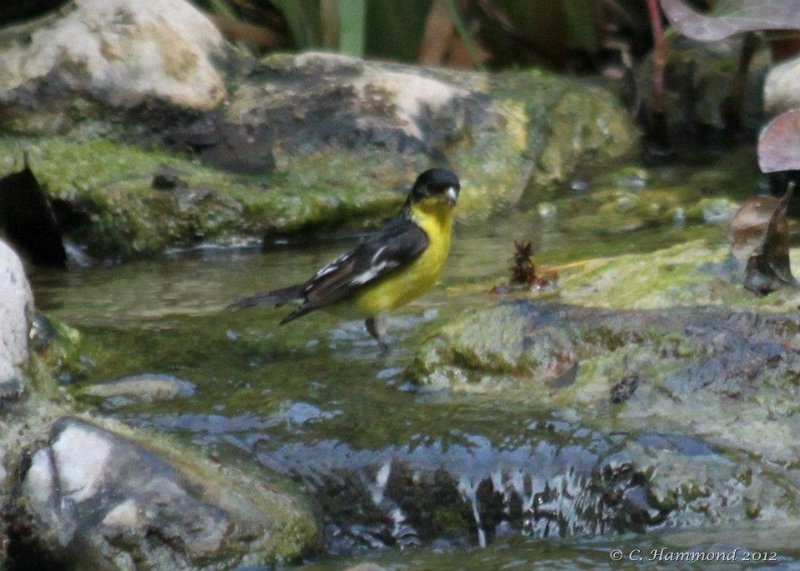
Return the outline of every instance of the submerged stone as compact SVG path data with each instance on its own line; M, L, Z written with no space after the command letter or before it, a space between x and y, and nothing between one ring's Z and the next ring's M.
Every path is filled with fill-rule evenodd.
M128 397L139 402L150 402L168 400L175 398L193 396L195 389L195 385L187 380L180 379L171 375L161 374L149 374L145 373L126 377L113 381L86 386L80 390L80 395L109 399L116 397Z
M498 440L453 429L442 439L423 437L408 445L375 450L358 449L333 439L285 446L261 455L262 461L299 479L322 510L327 551L334 554L359 553L389 546L404 548L435 545L448 541L452 546L485 545L505 534L552 540L633 532L657 532L665 529L751 522L755 519L774 524L790 522L796 512L797 491L789 478L765 469L745 453L720 451L702 439L643 430L633 434L609 433L534 413L539 419Z
M618 425L633 430L656 426L703 435L718 443L758 453L774 462L787 462L798 453L798 428L784 414L796 405L800 360L795 349L800 341L800 318L795 314L776 314L694 307L652 311L613 311L520 301L493 307L452 322L422 346L415 363L416 376L424 386L461 392L489 393L513 398L521 391L548 410L575 406L581 419L602 425L612 416ZM633 375L638 378L637 389L625 399L608 398L620 382Z

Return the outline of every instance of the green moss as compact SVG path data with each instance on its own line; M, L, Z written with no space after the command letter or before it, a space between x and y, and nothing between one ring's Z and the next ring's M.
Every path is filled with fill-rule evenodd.
M89 372L87 364L82 360L82 337L78 330L51 316L38 315L37 320L37 327L33 342L33 346L42 365L54 376L66 375L70 380L78 379L86 376ZM39 327L48 330L42 332Z
M73 238L87 245L91 255L124 259L162 252L169 246L190 245L203 240L216 240L319 228L357 219L362 221L375 220L393 212L402 201L402 195L391 188L374 189L369 186L371 171L391 168L386 161L358 161L353 157L321 153L307 157L287 173L258 176L233 175L204 167L183 157L97 139L81 142L58 138L40 139L6 139L0 139L0 153L8 157L20 156L19 148L29 148L32 169L52 198L65 201L88 218L89 223L75 231ZM165 166L170 166L189 187L166 191L151 188L152 176ZM5 169L11 171L15 166L10 162Z
M748 307L766 311L793 311L797 304L797 291L788 288L763 297L754 295L743 288L737 274L729 269L729 247L725 245L707 245L705 241L701 240L678 245L648 254L636 254L585 262L560 274L561 300L573 304L620 309L651 309L690 305L724 305L730 307ZM792 259L800 261L800 250L792 251Z

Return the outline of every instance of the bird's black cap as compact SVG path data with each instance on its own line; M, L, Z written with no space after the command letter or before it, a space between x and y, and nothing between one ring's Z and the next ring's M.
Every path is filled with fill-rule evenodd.
M446 169L435 168L427 170L420 174L417 178L415 182L409 199L413 201L421 200L423 197L438 195L446 192L451 188L455 190L456 196L460 190L460 182L457 176L452 172Z

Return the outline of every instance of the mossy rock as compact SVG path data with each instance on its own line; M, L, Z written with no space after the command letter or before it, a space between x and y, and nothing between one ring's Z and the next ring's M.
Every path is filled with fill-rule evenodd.
M0 139L0 153L7 157L0 170L11 173L24 148L30 149L31 167L55 203L57 214L69 223L69 236L96 257L124 260L204 243L230 244L253 238L376 224L397 211L417 174L432 166L448 166L463 180L458 215L462 220L482 219L518 203L551 195L576 169L632 155L639 137L630 117L611 92L587 83L541 71L526 71L496 75L371 62L329 54L311 53L291 56L281 54L239 66L243 71L228 78L230 96L226 106L206 114L109 113L106 125L95 117L45 137L22 133Z
M215 170L183 157L98 139L82 142L60 138L24 139L0 139L0 153L7 157L6 170L14 170L13 157L21 155L20 148L28 147L32 170L50 196L56 211L72 222L66 235L87 248L91 256L123 260L160 253L171 247L189 247L202 242L234 243L243 238L303 231L339 225L354 218L361 221L378 219L401 203L404 195L389 188L378 191L367 187L355 168L346 157L331 160L323 168L312 159L305 166L284 174L259 176L234 174ZM154 178L165 172L170 173L176 186L168 189L154 188Z
M740 268L730 259L728 247L696 241L647 254L626 255L574 264L561 272L556 299L564 305L526 299L499 304L453 320L421 345L413 369L422 386L453 391L492 394L499 398L519 399L520 391L547 411L573 407L581 421L604 426L611 417L615 426L635 430L657 425L669 430L687 431L724 445L761 454L778 462L787 462L796 452L797 426L790 419L796 407L800 365L795 348L800 340L800 323L797 316L800 291L790 287L760 298L742 287ZM792 257L797 261L800 251L792 251Z
M582 422L604 428L611 422L620 430L661 429L687 431L722 445L758 453L777 462L787 462L797 454L798 428L791 417L796 408L800 361L794 348L800 341L800 318L795 314L732 311L716 308L690 308L631 311L602 310L523 301L497 305L453 321L422 345L412 369L423 387L492 395L496 398L527 399L543 410L557 411L571 408Z

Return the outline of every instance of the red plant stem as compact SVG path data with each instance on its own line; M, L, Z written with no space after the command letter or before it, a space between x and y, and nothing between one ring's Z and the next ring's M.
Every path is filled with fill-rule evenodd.
M654 45L652 75L652 81L653 97L652 106L654 114L663 116L666 111L664 92L664 86L665 50L664 33L661 18L658 0L647 0Z

